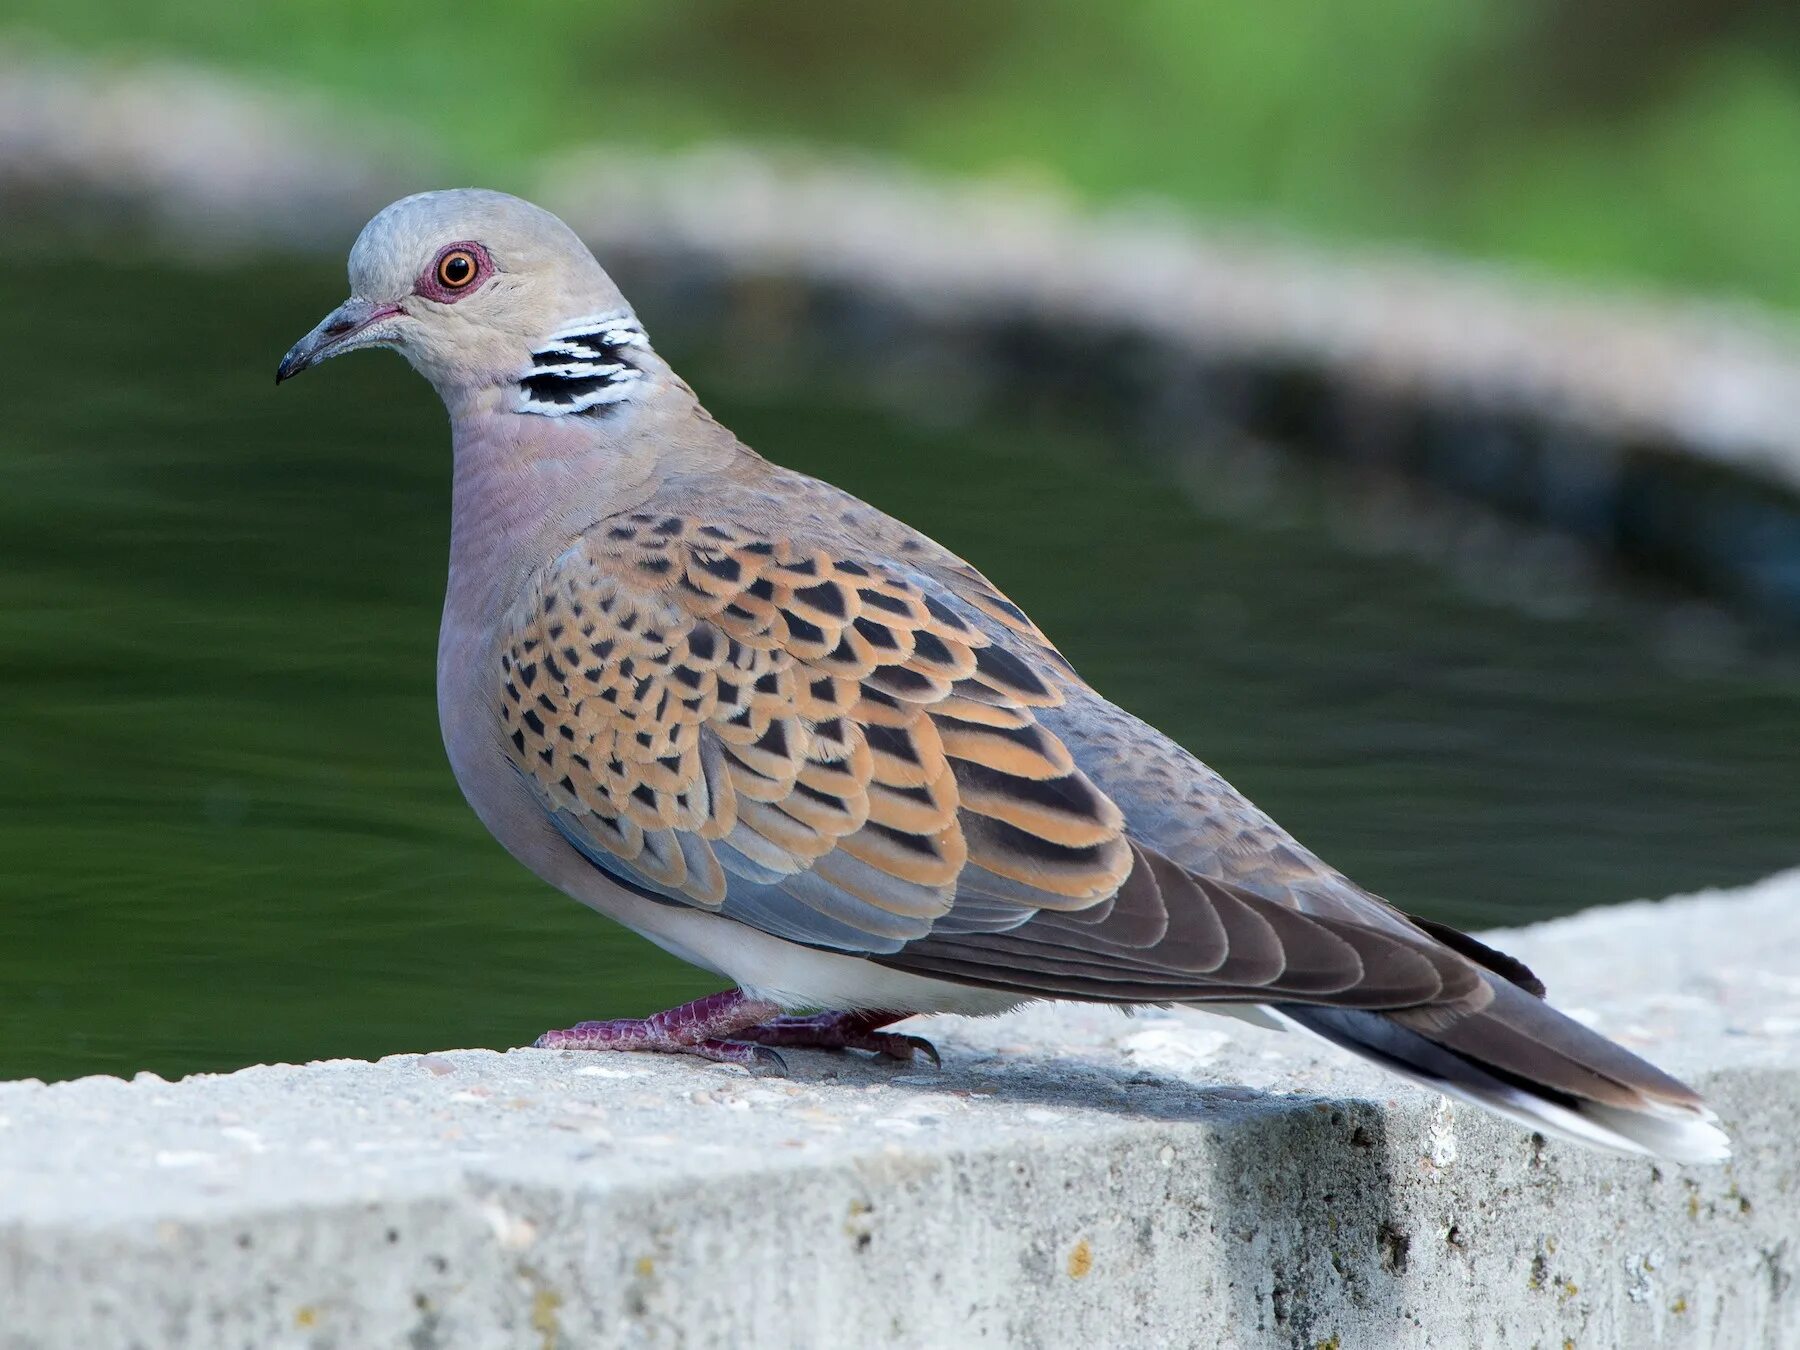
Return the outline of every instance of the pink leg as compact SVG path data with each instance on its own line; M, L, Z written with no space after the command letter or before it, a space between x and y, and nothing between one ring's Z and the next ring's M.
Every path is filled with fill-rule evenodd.
M741 1039L753 1041L760 1045L835 1050L853 1049L870 1051L887 1058L907 1062L919 1054L941 1068L941 1059L933 1046L921 1037L878 1030L911 1014L883 1011L838 1011L805 1016L778 1016L736 1033Z
M688 1054L705 1059L785 1072L785 1062L771 1047L866 1050L898 1061L909 1061L919 1054L938 1066L942 1062L934 1047L920 1037L878 1030L909 1014L892 1012L831 1012L802 1016L781 1016L777 1004L750 999L739 990L729 990L641 1019L584 1022L567 1029L546 1032L535 1041L537 1048L652 1052Z
M779 1014L778 1004L750 999L734 988L645 1018L583 1022L571 1028L546 1032L535 1041L537 1048L652 1052L686 1054L714 1061L785 1072L785 1063L777 1053L740 1036L746 1030Z

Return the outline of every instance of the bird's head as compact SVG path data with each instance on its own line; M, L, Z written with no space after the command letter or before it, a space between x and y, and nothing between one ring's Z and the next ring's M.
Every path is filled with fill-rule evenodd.
M350 297L296 344L281 361L275 377L279 383L332 356L365 347L396 348L449 400L495 390L510 411L554 415L598 412L624 400L645 377L649 350L641 328L618 290L576 234L553 214L516 197L488 190L462 189L416 194L389 205L365 226L349 254Z

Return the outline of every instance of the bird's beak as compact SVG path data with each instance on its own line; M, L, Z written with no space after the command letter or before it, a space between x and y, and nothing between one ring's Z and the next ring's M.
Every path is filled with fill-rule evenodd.
M288 351L278 366L275 379L278 384L326 359L361 347L389 344L394 338L392 321L404 313L397 304L376 302L353 296L332 312Z

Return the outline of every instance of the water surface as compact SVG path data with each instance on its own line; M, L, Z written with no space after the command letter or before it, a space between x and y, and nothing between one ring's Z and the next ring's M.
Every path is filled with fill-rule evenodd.
M448 446L442 411L425 385L385 353L333 363L276 393L269 380L277 356L342 293L339 268L285 263L216 273L42 260L10 276L0 346L12 396L0 449L0 1077L227 1069L241 1064L464 1045L506 1046L584 1017L641 1013L718 985L546 888L507 859L461 803L439 747L431 682L447 533ZM1800 693L1781 660L1670 664L1633 611L1603 605L1557 620L1476 602L1437 567L1346 550L1303 511L1259 522L1205 514L1165 473L1071 428L931 425L837 391L824 395L762 352L753 371L681 333L680 316L646 315L667 350L701 352L687 370L719 416L768 455L835 479L972 557L1033 614L1095 685L1198 750L1323 855L1409 909L1468 925L1516 922L1610 901L1756 877L1800 859Z

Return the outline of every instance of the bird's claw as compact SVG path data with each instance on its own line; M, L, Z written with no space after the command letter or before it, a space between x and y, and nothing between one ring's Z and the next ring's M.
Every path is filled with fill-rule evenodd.
M898 1019L894 1014L833 1012L811 1015L778 1017L736 1033L738 1038L766 1045L834 1051L858 1050L903 1063L925 1058L936 1068L943 1067L940 1055L929 1041L914 1035L880 1030L881 1025Z
M740 1046L751 1053L748 1058L727 1061L742 1064L757 1076L789 1077L789 1069L785 1058L773 1049L761 1045L732 1042L734 1049Z
M864 1044L852 1044L847 1048L859 1048L872 1050L884 1057L910 1063L917 1058L927 1059L935 1069L942 1069L941 1057L932 1044L923 1038L899 1033L873 1033Z

